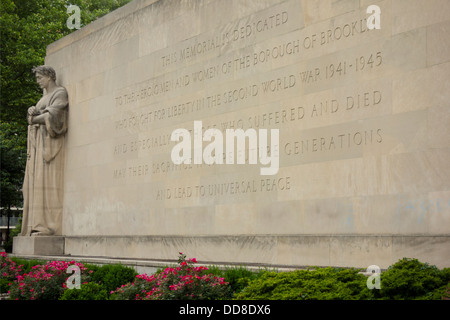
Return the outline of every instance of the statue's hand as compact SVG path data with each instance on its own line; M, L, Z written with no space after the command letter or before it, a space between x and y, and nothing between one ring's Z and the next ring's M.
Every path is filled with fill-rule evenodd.
M33 117L40 114L40 112L35 108L37 107L33 106L29 108L28 107L27 121L29 124L30 125L34 124L33 121Z
M28 109L28 115L31 116L38 115L41 113L35 108L37 107L33 106L29 108Z

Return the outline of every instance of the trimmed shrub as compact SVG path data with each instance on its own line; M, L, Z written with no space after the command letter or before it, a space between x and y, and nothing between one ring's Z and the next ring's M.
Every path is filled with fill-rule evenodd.
M265 272L258 278L250 282L248 286L240 293L236 295L236 299L249 300L332 300L355 299L371 299L371 294L366 285L367 278L356 269L326 268L318 268L310 270L300 270L279 273L273 272Z
M226 268L224 272L223 271L223 276L229 284L235 294L237 294L242 291L245 287L249 285L250 282L256 279L262 275L265 271L260 270L257 272L249 270L247 268L240 266L241 267Z
M87 282L89 283L81 284L80 289L66 289L60 299L61 300L108 300L108 295L107 290L101 285L97 283L91 282Z
M391 266L381 274L381 291L373 293L379 298L384 299L418 299L423 300L436 299L440 299L445 295L450 279L450 269L446 268L440 271L436 266L423 263L416 259L403 258Z
M92 275L92 281L100 284L109 292L110 292L134 280L137 274L137 273L133 268L119 264L113 264L109 265L104 265L99 267L95 269Z

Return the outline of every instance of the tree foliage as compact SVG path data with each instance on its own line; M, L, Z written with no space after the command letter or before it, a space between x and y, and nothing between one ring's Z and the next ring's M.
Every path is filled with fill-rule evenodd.
M1 45L0 67L1 95L1 115L2 121L15 121L26 125L25 118L27 108L35 104L41 93L30 68L44 63L46 47L51 43L76 30L69 29L66 24L68 18L67 7L72 4L80 7L81 13L81 28L94 20L125 4L131 0L35 0L1 0L0 13Z
M20 188L22 183L26 158L26 151L23 147L26 143L26 135L16 133L17 124L13 122L10 123L2 122L0 124L0 149L1 163L0 178L1 190L0 207L7 208L12 205L18 206L21 202L21 193Z
M76 5L80 8L81 18L81 28L98 18L130 2L130 0L0 0L0 121L2 134L1 139L1 205L20 205L21 200L9 195L21 188L25 163L27 126L26 117L27 109L31 106L36 104L42 94L41 90L37 84L31 70L35 66L44 64L46 48L49 44L77 30L67 28L67 20L72 13L67 13L67 6Z

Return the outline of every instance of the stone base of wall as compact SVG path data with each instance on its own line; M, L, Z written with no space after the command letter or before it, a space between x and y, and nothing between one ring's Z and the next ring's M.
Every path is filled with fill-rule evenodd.
M59 255L64 254L64 249L65 241L64 237L60 236L19 236L13 238L13 254L38 255Z
M203 263L218 264L233 264L269 266L294 268L306 266L326 266L366 268L371 265L376 265L383 269L388 267L403 257L414 258L435 265L440 268L449 267L450 257L449 247L450 243L450 235L360 235L242 235L240 236L66 236L64 254L75 256L105 257L129 259L148 259L168 261L176 261L179 252L184 252L189 258L195 258Z

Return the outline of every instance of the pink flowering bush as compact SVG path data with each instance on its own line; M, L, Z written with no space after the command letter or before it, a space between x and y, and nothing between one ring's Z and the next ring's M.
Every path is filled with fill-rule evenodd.
M72 261L48 261L46 264L33 266L30 273L18 274L13 282L9 284L10 286L10 299L15 300L57 300L63 293L66 287L66 279L72 275L70 273L66 273L67 268L72 265L76 265L80 268L81 274L81 281L85 283L89 274L83 264Z
M0 252L0 293L6 293L9 289L8 290L9 283L10 283L20 275L21 271L21 265L18 266L15 262L8 257L7 256L6 252Z
M224 278L219 277L207 272L208 268L201 266L196 267L193 265L197 262L195 258L186 260L186 255L180 252L177 268L167 267L162 271L149 276L147 274L137 275L135 281L122 286L111 292L110 299L123 300L194 300L211 300L231 298L232 292L228 282L225 282Z

